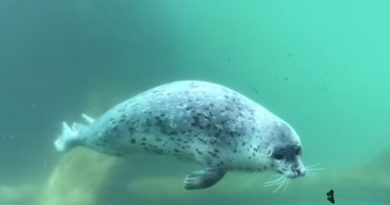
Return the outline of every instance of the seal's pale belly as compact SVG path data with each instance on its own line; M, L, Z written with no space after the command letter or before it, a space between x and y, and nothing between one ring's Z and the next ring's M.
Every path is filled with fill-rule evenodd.
M144 152L174 156L180 159L188 159L200 162L206 168L186 176L185 183L185 189L199 189L209 187L218 182L228 170L240 170L261 171L270 167L281 173L293 167L300 167L302 163L296 160L298 146L300 154L300 140L294 130L285 122L260 105L239 93L223 86L212 83L200 81L179 81L153 88L127 100L115 106L95 120L85 115L88 125L75 123L70 128L64 121L62 135L54 142L58 151L66 151L77 145L82 145L106 153L117 156L128 156L138 152ZM277 156L286 155L285 164L278 159L272 159L273 155ZM289 174L294 177L302 174ZM297 173L305 173L301 171Z

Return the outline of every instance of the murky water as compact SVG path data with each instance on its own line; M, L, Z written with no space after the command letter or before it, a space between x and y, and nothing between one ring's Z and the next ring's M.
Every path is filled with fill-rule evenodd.
M381 0L367 1L302 1L167 0L161 1L129 0L72 0L68 1L52 0L22 1L4 0L0 2L0 155L0 204L62 205L181 204L328 204L325 193L331 189L335 190L336 204L352 205L365 204L390 204L390 127L388 121L390 110L389 78L390 56L390 27L386 25L390 19L390 2ZM291 180L283 190L273 193L271 189L263 187L263 183L272 179L272 173L230 173L214 187L199 191L184 191L182 182L185 175L200 167L196 165L161 157L139 156L126 160L103 155L87 149L79 148L65 154L55 152L53 142L60 132L62 121L78 121L81 112L98 116L117 103L147 89L163 83L185 79L207 80L228 86L259 102L292 124L299 134L303 144L303 158L306 165L318 164L325 169L301 179Z

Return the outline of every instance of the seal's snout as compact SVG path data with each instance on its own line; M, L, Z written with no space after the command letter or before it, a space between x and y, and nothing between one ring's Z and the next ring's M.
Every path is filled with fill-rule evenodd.
M303 168L295 168L297 169L293 169L293 173L297 176L305 176L306 172L307 171Z
M292 167L289 174L288 173L288 178L294 178L301 177L305 176L306 173L306 169L303 167Z

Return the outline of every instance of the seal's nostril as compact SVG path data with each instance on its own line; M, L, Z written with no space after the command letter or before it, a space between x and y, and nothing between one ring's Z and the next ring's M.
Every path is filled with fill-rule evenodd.
M301 176L305 176L306 172L304 169L297 169L296 172L297 175Z
M297 168L299 169L294 169L294 171L293 171L296 176L304 176L305 174L305 170L303 169L301 169Z

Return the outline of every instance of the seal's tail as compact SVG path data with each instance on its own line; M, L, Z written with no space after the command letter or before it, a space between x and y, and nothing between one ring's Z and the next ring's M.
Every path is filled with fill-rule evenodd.
M58 137L54 143L56 150L61 152L65 152L71 149L80 144L80 132L86 125L78 123L73 123L71 127L65 122L62 122L62 132L60 136ZM82 114L82 117L91 125L94 121L95 120L85 114Z

